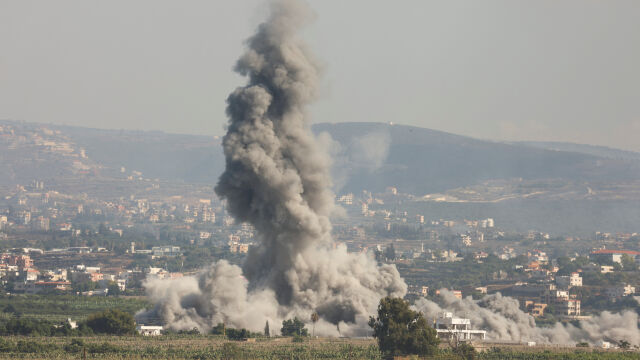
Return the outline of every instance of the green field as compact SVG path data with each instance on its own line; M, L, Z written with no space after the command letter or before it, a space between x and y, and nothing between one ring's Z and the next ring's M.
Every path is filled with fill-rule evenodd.
M255 342L228 341L218 336L166 335L159 337L116 337L98 336L78 338L36 337L10 337L0 338L0 359L81 359L86 355L86 359L384 359L373 340L363 339L309 339L301 343L294 343L291 338L281 338L259 339ZM483 360L515 359L522 360L562 360L585 359L591 360L640 359L640 354L635 352L577 350L555 350L533 349L525 350L492 349L476 354L476 359ZM427 359L463 359L451 354L445 349L442 354Z
M157 337L127 336L99 336L95 335L78 337L68 336L0 336L0 359L102 359L384 359L374 339L317 338L313 339L306 338L301 342L295 342L290 337L255 338L250 341L230 341L219 335L202 335L170 334ZM68 318L78 321L84 320L88 315L108 309L118 309L133 313L149 305L143 298L103 297L87 297L67 295L1 295L0 300L0 322L5 323L11 319L30 319L45 320L50 324L64 322ZM502 347L485 349L475 355L475 359L497 360L502 359L564 360L583 359L640 359L640 352L606 351L588 348L582 348ZM445 347L441 354L429 359L460 359Z
M79 320L83 320L90 314L98 312L103 310L116 308L133 314L139 310L149 305L144 299L138 298L108 297L92 297L68 295L2 295L0 298L0 320L16 317L33 318L55 322L62 322L70 318L75 321Z

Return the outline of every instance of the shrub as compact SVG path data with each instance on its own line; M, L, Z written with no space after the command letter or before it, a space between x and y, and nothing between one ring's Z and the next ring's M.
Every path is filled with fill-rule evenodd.
M83 340L79 339L72 339L72 341L68 344L63 347L64 351L68 353L77 353L81 352L84 347L86 346Z
M14 347L13 343L2 338L0 338L0 352L12 352L14 349Z
M292 340L292 342L297 343L301 343L305 341L305 337L300 335L295 335Z
M49 323L49 322L32 319L19 318L19 319L14 318L10 320L4 324L4 329L0 329L0 333L1 332L6 335L14 335L37 336L45 336L49 335L54 331L53 324Z
M222 349L222 358L225 359L236 359L241 358L242 352L241 348L237 345L237 344L228 342L223 344Z
M250 337L250 332L245 329L241 329L227 328L226 331L226 335L228 339L235 340L240 340L245 339Z
M466 360L475 360L477 356L477 353L475 349L472 345L465 343L461 343L457 346L456 346L453 352L457 355Z
M16 352L25 353L42 353L53 350L55 347L55 345L48 345L37 342L32 340L28 341L23 340L19 340L16 344L15 349Z
M135 321L132 315L126 312L116 309L112 309L97 313L89 316L86 321L86 325L92 329L94 333L103 334L119 335L134 334L136 333Z
M395 298L387 297L380 300L378 308L378 318L371 317L369 323L374 332L373 336L377 339L380 351L388 355L402 355L406 354L427 355L432 355L436 353L439 342L437 336L436 330L428 326L426 319L422 316L422 313L411 310L408 302L400 298Z
M291 336L295 335L304 336L308 336L308 330L304 326L306 325L296 317L294 319L284 320L282 324L281 332L283 336Z

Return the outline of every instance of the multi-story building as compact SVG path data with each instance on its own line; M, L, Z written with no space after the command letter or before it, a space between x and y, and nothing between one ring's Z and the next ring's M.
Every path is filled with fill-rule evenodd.
M40 216L33 221L32 225L34 229L41 231L49 231L50 229L50 219L46 217Z
M622 297L631 295L635 294L636 290L634 286L627 284L628 285L621 286L611 287L606 290L606 294L610 299L615 300L622 298Z
M33 267L33 260L27 255L15 255L17 256L13 256L9 257L9 259L8 264L11 265L16 266L21 269L27 269Z
M439 314L437 319L435 319L434 328L436 329L438 337L442 339L456 339L457 341L482 340L486 339L486 331L482 330L477 330L471 329L471 324L470 319L454 317L451 312L444 312Z
M581 301L576 299L570 299L566 300L563 300L555 304L555 308L557 315L574 316L579 316L581 312L580 307Z
M545 310L548 305L549 304L541 303L537 303L533 301L526 301L525 304L526 309L529 314L535 317L543 316Z
M229 251L232 253L248 253L249 248L249 244L245 244L234 242L229 244Z
M559 287L567 289L573 287L578 287L582 286L582 278L578 272L574 272L570 274L572 275L566 276L557 276L555 279L556 283Z
M337 200L337 202L345 205L352 205L354 196L352 193L348 193L339 197Z

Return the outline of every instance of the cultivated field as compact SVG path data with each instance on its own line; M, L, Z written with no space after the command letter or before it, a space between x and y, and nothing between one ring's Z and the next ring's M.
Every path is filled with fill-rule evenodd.
M291 338L258 339L254 342L229 341L217 336L168 335L159 337L111 337L101 336L77 338L37 337L7 337L0 339L0 359L155 359L383 359L374 341L370 339L308 339L301 343L294 343ZM488 349L476 355L476 359L519 359L524 360L561 359L565 360L580 359L640 359L640 352L605 351L592 349L550 348L528 348L513 349L502 347ZM444 349L442 354L428 359L462 359L461 357L451 354L450 350Z

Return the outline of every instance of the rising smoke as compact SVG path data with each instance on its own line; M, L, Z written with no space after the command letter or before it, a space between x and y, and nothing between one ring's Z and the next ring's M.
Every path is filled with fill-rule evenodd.
M330 134L323 132L319 136L327 150L331 155L333 162L332 173L333 185L334 190L338 191L344 187L352 176L359 174L369 174L375 177L375 171L383 167L388 157L391 143L391 137L388 131L382 129L371 132L361 136L354 137L348 145L344 146L338 141L333 140Z
M237 63L236 70L249 78L248 84L235 90L228 98L228 131L223 142L227 166L216 188L218 195L227 201L229 211L238 221L252 224L257 231L258 245L252 247L243 268L219 260L195 276L174 280L149 279L145 284L148 297L156 306L153 310L138 314L139 319L158 317L174 330L197 328L205 332L222 321L229 326L261 331L266 321L274 325L294 316L307 320L314 311L322 318L315 328L318 335L337 335L338 327L343 335L360 335L366 333L368 316L374 313L380 298L387 295L401 297L406 293L406 285L393 265L379 265L368 255L348 253L344 246L337 245L332 241L329 216L334 210L329 171L330 159L314 137L305 118L304 107L313 97L319 75L317 66L296 36L296 31L310 19L311 13L305 5L293 0L272 2L270 17L247 42L248 50ZM626 340L633 344L640 344L637 314L630 312L619 314L603 313L576 326L558 324L550 328L537 328L532 317L519 310L517 301L499 294L486 296L481 302L457 298L444 290L441 305L421 298L415 305L429 320L445 309L470 318L475 327L488 330L490 339L555 343L596 342L600 340ZM380 142L373 138L363 142L364 146Z
M513 298L503 296L499 293L485 296L479 302L470 298L458 299L450 291L442 290L439 303L424 299L419 299L414 306L429 320L435 319L442 311L449 311L461 317L469 318L474 328L482 329L487 331L487 338L494 340L513 341L521 342L532 341L539 343L566 344L574 344L582 342L597 344L601 341L617 342L625 340L634 345L640 345L640 331L638 327L638 314L632 311L614 314L606 311L589 319L579 321L577 325L556 323L553 327L536 327L534 317L520 310L518 301Z
M319 75L317 66L295 34L312 16L309 9L302 3L292 0L272 2L270 17L247 42L248 50L237 62L236 71L249 79L248 84L232 92L228 99L227 113L229 117L228 132L222 141L227 165L216 188L217 194L227 201L228 211L240 222L247 222L255 227L259 243L251 249L243 268L220 261L196 276L173 281L151 280L145 284L150 300L157 305L154 310L139 316L160 316L172 329L188 329L196 327L204 332L220 322L257 331L268 321L273 324L294 316L307 320L314 311L320 315L321 321L316 327L317 334L335 335L340 328L342 334L362 334L369 315L374 313L380 298L387 295L403 297L407 288L394 265L378 266L372 258L364 254L347 253L345 246L338 246L332 241L329 216L334 209L329 172L330 160L312 134L303 109L313 97Z

